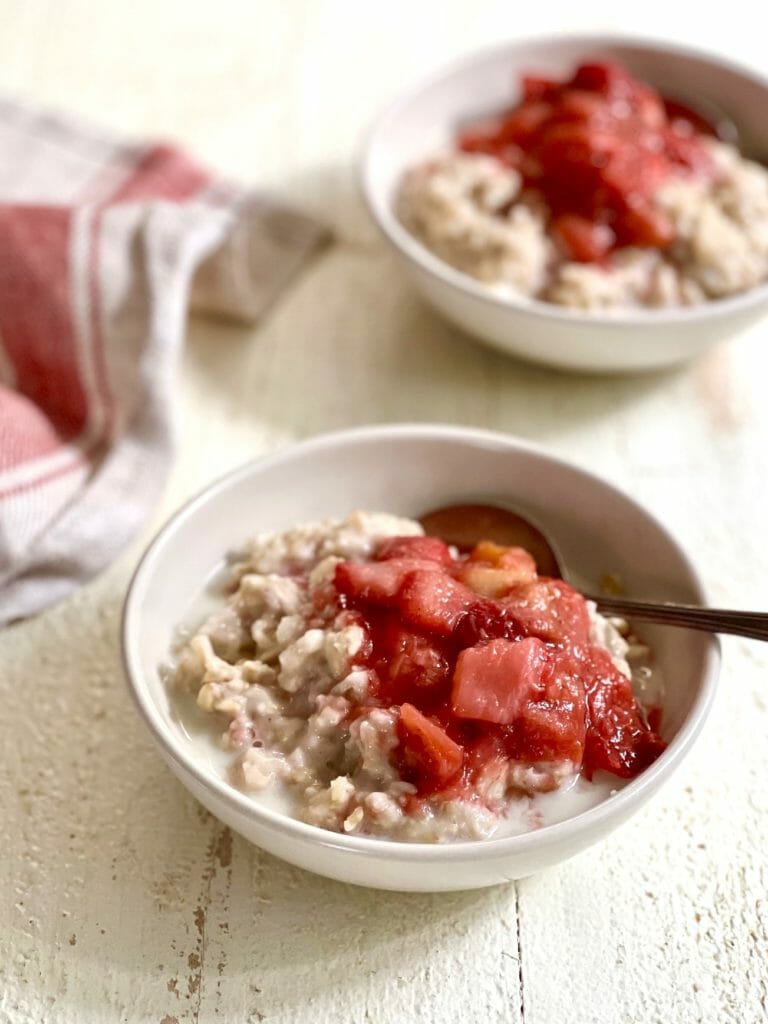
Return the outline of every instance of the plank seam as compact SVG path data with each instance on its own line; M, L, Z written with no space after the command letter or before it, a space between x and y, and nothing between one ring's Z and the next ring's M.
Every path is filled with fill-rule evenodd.
M514 883L515 891L515 909L517 933L518 973L519 996L520 1018L521 1024L525 1024L525 1004L524 987L523 964L522 937L521 925L520 904L519 883L516 879Z

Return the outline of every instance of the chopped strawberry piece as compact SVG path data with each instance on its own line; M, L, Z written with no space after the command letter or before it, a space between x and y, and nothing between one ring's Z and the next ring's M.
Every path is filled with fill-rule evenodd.
M498 598L509 592L515 585L517 581L514 574L491 566L467 562L458 572L457 576L460 581L478 595L493 598Z
M570 761L577 771L581 766L585 748L584 707L583 697L580 703L575 703L566 691L563 697L554 701L530 702L525 708L517 724L516 744L522 760L530 763Z
M642 721L630 681L616 668L607 652L601 648L592 647L589 653L587 695L589 723L584 756L584 772L590 779L594 771L602 769L624 778L634 777L656 759L665 747L664 741Z
M533 582L537 576L536 563L531 553L521 547L505 547L497 563L499 567L509 572L514 571L519 582Z
M666 128L666 115L663 100L651 88L640 86L636 90L632 99L632 104L638 119L645 128L660 131Z
M395 559L412 558L428 561L432 561L447 566L452 564L453 560L448 546L441 540L435 537L419 536L404 536L402 537L389 537L379 543L376 549L375 558L381 561Z
M516 588L511 594L503 599L502 603L509 616L516 622L521 632L527 635L537 636L545 640L558 643L587 644L589 637L590 625L586 602L583 596L568 584L561 580L542 578L533 583Z
M555 212L587 213L593 211L593 196L601 181L601 169L619 147L618 141L610 132L597 130L586 125L570 123L558 123L550 128L537 142L534 152L543 172L538 186L546 191L549 208Z
M552 114L552 107L548 102L540 101L530 101L519 107L510 115L504 119L496 136L497 144L515 144L525 147L542 125Z
M405 576L399 595L398 603L403 619L418 629L444 636L451 636L459 620L477 601L476 595L464 585L441 571L422 569L416 569Z
M537 638L527 638L515 642L504 639L497 639L485 644L463 650L458 657L454 674L451 702L454 713L459 717L510 725L518 718L525 703L535 696L542 674L549 662L549 655L545 644Z
M453 640L461 649L473 647L493 639L503 638L513 640L520 639L524 634L516 620L495 600L478 598L476 602L464 615L460 616L454 631Z
M380 604L392 604L401 584L404 572L401 562L392 561L385 563L366 563L342 562L336 567L334 581L337 588L341 594L358 601Z
M550 227L551 233L569 259L579 262L597 262L604 258L616 241L614 231L606 225L597 223L576 214L562 214L553 220Z
M464 152L470 152L493 153L498 145L497 136L501 124L500 120L496 119L476 123L462 131L457 139L457 147Z
M483 540L476 544L469 553L468 557L468 561L485 563L496 566L505 552L509 550L507 547L488 540Z
M552 96L556 96L561 87L558 81L541 76L531 74L522 76L521 84L524 100L527 102L548 99Z
M665 248L674 240L674 228L668 216L661 209L656 209L648 204L627 211L623 218L622 229L622 236L628 244L649 248Z
M535 578L535 571L532 577L513 568L496 567L468 562L458 571L458 578L478 595L493 598L500 598L508 594L517 586L530 582Z
M497 729L490 726L482 726L475 736L467 738L464 744L465 751L464 758L464 771L470 780L474 781L486 773L488 766L492 766L491 771L495 770L497 766L505 766L509 758L507 736L504 729Z
M603 97L593 92L576 89L569 89L561 94L550 121L550 125L574 123L605 131L610 129L612 114Z
M556 650L540 679L540 688L535 698L525 704L516 725L514 750L523 760L531 762L554 762L569 760L577 768L581 765L585 744L587 709L585 691L578 664L567 651Z
M507 593L516 586L534 581L537 577L536 564L531 555L521 547L506 547L484 540L473 548L467 561L460 566L457 572L457 577L477 594L488 597L497 598Z
M416 781L421 790L438 789L450 781L461 770L463 759L463 748L451 739L444 730L408 702L401 705L397 729L400 744L397 754L401 770L406 777Z
M431 643L426 637L402 631L398 639L396 649L389 666L391 677L419 688L434 688L445 682L449 674L448 660L438 647Z
M449 657L435 640L409 630L404 627L395 613L387 613L377 622L374 632L374 641L377 651L376 669L380 679L384 685L382 691L392 703L401 703L405 700L422 700L431 696L448 682L450 675Z
M614 97L631 93L634 81L620 65L615 63L606 61L602 62L584 63L577 68L570 84L575 88L596 92Z
M536 577L536 564L532 555L524 548L517 546L504 546L488 541L482 541L475 546L470 553L469 562L484 562L503 569L516 571L521 581L533 581Z
M396 602L396 598L405 578L416 569L436 570L435 562L422 559L393 557L385 561L369 563L342 562L337 565L335 572L334 583L338 591L354 602L369 603L386 606L393 606Z

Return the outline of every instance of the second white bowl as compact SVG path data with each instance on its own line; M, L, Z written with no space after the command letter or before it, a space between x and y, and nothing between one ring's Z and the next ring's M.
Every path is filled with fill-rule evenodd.
M469 56L408 91L382 114L371 132L362 162L362 186L369 210L423 297L452 322L494 347L529 360L566 369L609 373L648 370L668 366L694 357L752 325L768 312L768 283L737 296L692 307L600 313L574 311L543 302L502 298L435 256L401 225L393 210L394 198L404 172L451 146L458 126L514 105L522 73L538 73L564 78L582 61L598 57L615 60L668 95L713 102L738 125L747 148L768 155L768 81L721 58L670 44L601 36L557 37L513 42Z

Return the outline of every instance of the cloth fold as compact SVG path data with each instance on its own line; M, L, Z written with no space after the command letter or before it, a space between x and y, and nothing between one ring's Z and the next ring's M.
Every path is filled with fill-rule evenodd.
M324 227L269 197L221 180L170 145L128 145L66 117L49 115L14 103L0 102L0 624L32 614L62 597L107 565L138 530L159 496L172 459L175 431L175 374L187 314L190 310L249 320L258 318L308 257L327 238Z

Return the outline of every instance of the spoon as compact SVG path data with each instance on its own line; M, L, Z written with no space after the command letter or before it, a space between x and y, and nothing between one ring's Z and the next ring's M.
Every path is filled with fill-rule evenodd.
M538 528L517 513L498 506L479 504L441 506L421 516L419 520L427 535L437 537L466 553L482 540L490 540L502 545L523 547L533 556L540 575L563 579L567 578L563 567L550 542ZM712 609L699 606L664 602L636 601L610 595L586 595L602 612L628 616L637 620L678 626L707 632L732 634L760 640L768 640L768 613L759 613Z

